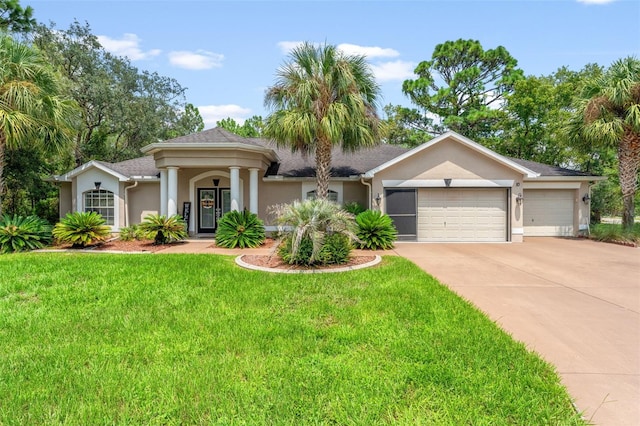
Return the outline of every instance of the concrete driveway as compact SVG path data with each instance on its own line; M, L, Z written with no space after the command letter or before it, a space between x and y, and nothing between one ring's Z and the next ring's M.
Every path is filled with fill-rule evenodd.
M524 243L486 244L442 244L396 243L396 253L414 262L463 297L473 303L504 329L555 366L584 417L597 425L640 425L640 249L579 239L529 238Z

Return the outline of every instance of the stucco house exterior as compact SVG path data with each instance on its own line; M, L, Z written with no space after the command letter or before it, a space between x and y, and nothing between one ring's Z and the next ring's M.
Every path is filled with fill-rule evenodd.
M433 242L521 242L528 236L575 236L588 229L590 208L590 185L602 178L567 169L502 156L454 132L447 132L413 149L384 144L350 154L334 150L329 197L342 204L355 201L368 208L379 209L393 218L401 240ZM142 148L146 156L117 163L92 161L52 179L60 185L60 217L70 212L95 210L102 214L114 231L141 222L148 213L181 214L187 219L190 236L206 236L215 234L217 221L226 211L245 208L257 214L264 220L268 230L274 230L268 212L270 206L315 196L314 159L294 154L265 140L242 138L219 127L153 144Z

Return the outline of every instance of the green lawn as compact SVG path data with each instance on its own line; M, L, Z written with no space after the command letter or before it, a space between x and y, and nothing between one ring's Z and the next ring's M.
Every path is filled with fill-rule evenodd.
M385 258L381 267L339 274L290 275L241 270L230 256L204 255L22 254L0 256L0 424L252 424L399 424L550 425L583 424L553 368L497 328L495 324L408 261L394 257Z

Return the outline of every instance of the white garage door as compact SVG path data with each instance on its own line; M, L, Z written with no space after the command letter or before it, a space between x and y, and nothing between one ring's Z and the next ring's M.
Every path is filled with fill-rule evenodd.
M524 200L523 204L524 216L524 236L574 236L574 208L575 190L568 189L562 190L536 189L529 189L524 191Z
M418 197L418 241L441 242L488 242L505 241L507 234L507 189L420 189Z

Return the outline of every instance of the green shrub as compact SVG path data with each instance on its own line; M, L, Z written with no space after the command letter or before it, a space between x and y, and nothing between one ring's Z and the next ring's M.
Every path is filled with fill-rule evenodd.
M349 261L352 248L351 240L346 235L335 233L326 235L320 256L324 264L343 264Z
M280 245L279 254L287 263L293 263L310 265L327 263L322 251L327 237L333 234L341 234L349 241L358 241L355 232L355 222L353 216L344 210L336 203L323 199L312 199L303 201L295 201L290 204L274 206L270 211L276 215L276 222L279 226L279 231L284 237L283 244Z
M95 212L75 212L73 213L68 213L60 222L56 224L53 230L53 236L61 243L70 243L74 247L82 247L104 241L111 235L111 228L105 225L105 221L99 213Z
M356 216L356 221L358 228L356 233L360 241L359 247L374 250L381 249L385 250L393 248L394 242L397 238L397 231L390 217L376 210L367 210Z
M292 248L293 239L291 235L285 237L278 248L278 254L282 259L285 262L289 264L304 265L308 266L314 263L312 260L313 246L313 241L309 238L304 238L300 241L299 245L295 251Z
M260 246L266 238L264 225L257 215L245 210L241 212L237 211L229 211L219 220L216 235L216 245L226 248L252 248Z
M352 215L356 216L366 210L365 209L359 202L353 201L344 204L343 209L349 213L353 214Z
M634 243L640 242L640 223L636 223L632 229L626 230L619 224L598 224L591 227L590 234L590 238L599 241L613 242Z
M140 229L139 225L133 225L128 227L124 227L120 229L119 238L122 241L145 240L144 232Z
M345 264L349 260L352 248L351 241L346 235L335 233L326 235L322 242L322 246L316 260L312 260L313 246L313 241L307 237L303 238L297 251L293 253L292 246L292 236L286 237L278 248L278 254L286 263L306 266L319 265Z
M139 226L139 228L144 236L149 239L153 239L156 245L166 244L170 242L182 240L188 237L188 234L186 230L186 224L182 217L178 215L173 215L169 217L163 215L151 214L146 216L144 220Z
M3 215L0 219L0 251L3 253L26 251L42 248L50 243L52 239L51 226L45 221L36 216L21 216L15 215L11 216L7 215Z

